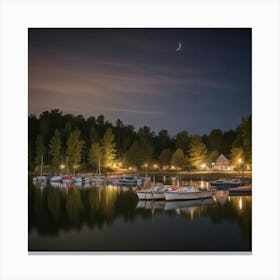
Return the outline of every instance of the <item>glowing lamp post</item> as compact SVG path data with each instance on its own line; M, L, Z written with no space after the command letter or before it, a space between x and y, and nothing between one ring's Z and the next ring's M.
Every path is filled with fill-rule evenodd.
M206 164L204 163L203 162L200 166L202 171L203 170L206 168Z
M148 164L144 164L144 166L146 170L146 176L147 178L148 168Z
M63 164L60 165L61 172L63 175L63 170L65 169L65 165Z

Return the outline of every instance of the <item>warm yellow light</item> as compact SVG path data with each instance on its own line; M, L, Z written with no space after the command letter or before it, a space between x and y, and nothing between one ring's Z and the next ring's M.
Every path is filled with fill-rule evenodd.
M241 163L243 162L242 159L238 159L238 162Z
M131 166L127 169L132 170L133 168Z
M157 164L154 164L154 168L157 168L158 167Z
M122 162L119 162L118 165L120 168L122 166Z
M149 164L144 164L144 168L145 166L147 169L148 165Z
M171 169L175 169L175 166L173 165L172 164Z
M241 211L242 209L242 198L240 196L239 201L239 207Z
M207 164L203 163L200 165L202 170L204 168L207 166L205 165Z
M65 167L64 163L63 165L62 163L60 166L60 169L64 169Z
M227 167L227 170L230 171L232 169L229 167Z

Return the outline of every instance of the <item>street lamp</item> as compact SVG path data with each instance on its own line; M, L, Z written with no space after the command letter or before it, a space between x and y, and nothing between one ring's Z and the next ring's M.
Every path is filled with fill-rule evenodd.
M62 164L60 166L61 172L63 175L63 171L65 167L65 166L66 165Z
M206 167L206 164L204 163L203 162L200 166L202 170Z
M148 164L144 164L144 166L146 169L146 178L147 176L148 168Z

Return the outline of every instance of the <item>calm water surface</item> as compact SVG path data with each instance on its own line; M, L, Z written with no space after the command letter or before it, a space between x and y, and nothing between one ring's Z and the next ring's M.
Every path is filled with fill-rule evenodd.
M29 251L138 251L251 251L251 213L252 201L251 196L228 196L228 191L218 191L212 199L174 202L156 201L138 201L135 189L131 187L97 186L47 186L34 185L30 181L29 186L29 219L28 223L29 229Z

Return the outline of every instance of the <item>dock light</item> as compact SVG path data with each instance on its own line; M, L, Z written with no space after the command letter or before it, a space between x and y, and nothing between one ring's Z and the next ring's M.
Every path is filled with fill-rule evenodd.
M207 164L203 163L200 165L201 169L203 169L207 166L205 165Z
M148 165L149 164L144 164L144 168L145 166L147 169Z
M131 166L127 169L132 170L133 168Z
M175 169L175 166L173 165L172 164L171 169Z
M60 170L61 168L63 170L65 167L64 163L63 165L62 163L60 166Z
M156 164L154 164L154 168L157 168L159 166Z

